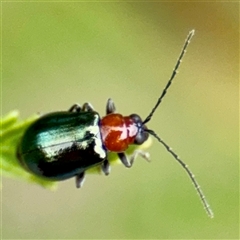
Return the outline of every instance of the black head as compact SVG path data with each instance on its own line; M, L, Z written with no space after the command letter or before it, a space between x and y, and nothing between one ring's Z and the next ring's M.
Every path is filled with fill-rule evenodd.
M147 132L147 128L145 124L143 124L143 122L140 116L136 114L132 114L128 117L130 117L138 128L138 132L135 138L134 143L134 144L139 145L143 144L148 138L149 137L149 133Z

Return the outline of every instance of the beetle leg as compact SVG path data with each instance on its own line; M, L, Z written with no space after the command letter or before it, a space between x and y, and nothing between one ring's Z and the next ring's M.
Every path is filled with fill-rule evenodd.
M72 112L80 112L81 110L81 106L79 104L75 104L67 111Z
M145 152L141 150L135 150L134 152L130 157L130 163L132 167L133 164L135 159L139 156L140 156L146 160L146 161L150 162L150 154L147 152Z
M78 188L82 187L83 183L85 179L85 173L83 172L81 173L75 176L77 177L75 178L76 180L76 187Z
M129 168L130 166L131 168L131 163L129 162L125 153L123 151L122 153L118 153L118 157L119 157L121 161L124 166Z
M101 166L101 168L103 172L106 176L110 173L110 165L108 160L107 159L105 160L104 161Z
M147 161L150 162L150 157L149 153L139 150L135 150L133 154L130 156L129 161L125 153L118 153L118 155L120 159L124 166L129 168L132 167L133 163L137 156L141 156L143 158Z
M94 110L93 106L89 103L84 103L82 107L82 111L89 112L95 111Z
M116 110L115 105L112 99L110 97L107 102L106 109L106 113L107 115L111 113L114 113Z

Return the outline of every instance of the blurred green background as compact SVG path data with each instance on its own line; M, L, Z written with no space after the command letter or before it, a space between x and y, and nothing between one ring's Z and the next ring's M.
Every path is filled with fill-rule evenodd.
M168 79L174 66L188 32L194 28L196 32L173 85L149 125L153 129L181 156L195 174L215 214L215 219L209 219L205 213L193 187L184 171L156 140L148 151L151 153L151 164L139 159L131 170L120 166L113 167L110 176L88 175L82 190L75 189L74 178L60 183L58 190L54 192L13 179L3 178L2 195L2 239L115 239L120 238L193 239L239 239L239 203L238 130L239 34L239 3L220 2L124 2L2 2L2 115L16 108L21 112L21 117L25 118L37 112L43 113L67 109L75 102L82 103L89 101L102 116L105 112L106 100L110 97L114 100L118 111L123 114L138 113L144 118L151 110Z

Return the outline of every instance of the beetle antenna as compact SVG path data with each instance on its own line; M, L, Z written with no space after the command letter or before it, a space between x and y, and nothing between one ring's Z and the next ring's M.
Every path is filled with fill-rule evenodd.
M213 212L211 209L209 204L208 203L200 186L196 180L194 175L190 169L188 167L179 157L170 147L170 146L165 143L153 130L148 129L144 130L156 138L166 149L175 159L185 170L190 178L198 194L206 212L210 218L213 218L214 216Z
M143 122L143 124L145 124L150 121L154 113L160 104L164 96L166 95L167 91L171 84L174 78L177 73L177 69L178 69L182 61L183 57L186 52L186 50L189 44L191 39L193 36L195 32L195 30L191 30L188 35L186 39L183 47L179 57L176 64L174 68L171 76L160 97L159 97L157 102L156 104L150 113L147 117Z

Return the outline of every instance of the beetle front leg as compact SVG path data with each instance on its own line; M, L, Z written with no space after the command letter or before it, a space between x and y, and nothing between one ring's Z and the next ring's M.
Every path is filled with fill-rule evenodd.
M129 161L125 153L124 152L122 153L118 153L118 155L120 159L124 166L129 168L132 167L133 164L135 159L138 157L136 156L141 156L143 158L147 161L149 162L150 161L150 157L149 153L139 150L135 150L133 154L130 156Z
M79 104L75 104L67 111L72 112L80 112L81 110L81 106Z
M118 153L118 156L124 166L130 168L131 166L131 164L128 159L125 153L123 151L122 153Z
M146 161L150 162L150 154L147 152L140 150L135 150L134 152L130 157L130 163L132 167L133 164L135 159L139 156L146 160Z
M106 109L106 113L107 115L115 112L116 110L115 105L112 99L110 97L107 102Z
M76 186L77 188L81 188L84 182L85 178L85 172L83 172L77 175L76 176L75 178L76 182Z

